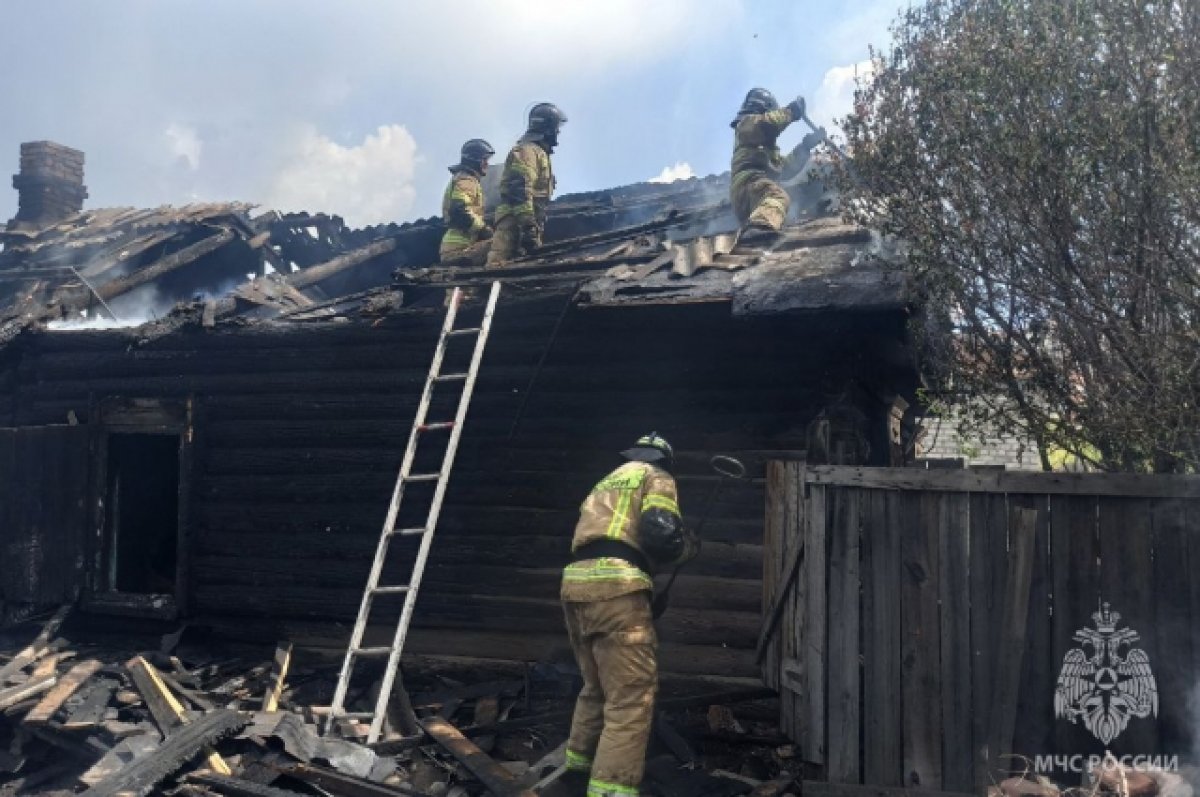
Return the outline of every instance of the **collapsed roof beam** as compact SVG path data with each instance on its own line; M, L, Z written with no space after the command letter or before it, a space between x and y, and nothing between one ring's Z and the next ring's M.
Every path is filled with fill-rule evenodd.
M212 235L160 259L141 269L98 286L96 293L102 300L109 300L140 286L153 281L166 274L195 261L231 242L236 234L228 229L222 229L219 233Z
M285 279L293 288L300 289L310 287L331 277L396 249L397 243L396 238L384 238L334 258L330 260L287 275Z

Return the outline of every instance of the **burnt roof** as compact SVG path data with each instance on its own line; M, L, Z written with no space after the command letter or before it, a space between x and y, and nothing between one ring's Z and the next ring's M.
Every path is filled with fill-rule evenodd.
M0 230L0 345L28 325L111 316L127 321L154 300L161 316L175 303L209 305L205 321L210 325L231 317L304 319L383 307L398 309L428 290L500 280L534 286L574 281L578 305L613 306L710 301L731 302L734 314L766 314L792 311L897 310L907 302L902 280L883 264L880 242L865 230L846 226L831 213L831 198L817 181L790 187L798 219L770 244L750 244L737 239L726 174L662 184L647 183L561 197L551 204L545 244L535 255L493 270L439 265L436 252L443 228L438 218L352 231L339 217L322 214L251 214L252 204L212 203L144 210L120 208L86 211L40 231Z

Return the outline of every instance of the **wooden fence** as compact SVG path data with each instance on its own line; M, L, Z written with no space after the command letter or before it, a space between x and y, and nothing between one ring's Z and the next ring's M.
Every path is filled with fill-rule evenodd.
M783 729L798 743L800 756L831 782L979 792L1017 754L1029 757L1116 754L1186 757L1197 732L1187 706L1200 695L1200 477L1090 475L805 466L802 462L771 462L767 470L764 580L766 619L758 650L765 680L781 692ZM1134 649L1145 651L1157 691L1156 711L1129 724L1105 746L1082 722L1056 717L1056 689L1068 650L1093 648L1075 638L1080 629L1098 630L1095 615L1103 603L1121 616L1115 626L1138 633L1118 650L1136 671ZM1123 689L1133 688L1129 672L1117 667Z

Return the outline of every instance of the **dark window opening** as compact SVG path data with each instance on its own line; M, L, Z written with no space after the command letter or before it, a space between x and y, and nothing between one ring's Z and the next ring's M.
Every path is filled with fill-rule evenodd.
M107 487L105 535L104 580L109 591L140 594L174 594L176 585L176 563L180 466L179 459L180 438L174 435L154 434L110 433L108 437Z

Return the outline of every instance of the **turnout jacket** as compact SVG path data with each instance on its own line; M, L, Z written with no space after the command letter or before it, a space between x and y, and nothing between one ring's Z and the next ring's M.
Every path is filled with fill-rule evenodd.
M764 175L772 179L777 179L789 161L782 155L776 143L783 131L795 121L791 110L786 107L760 114L746 114L739 118L734 126L735 138L731 167L731 187L735 188L751 178Z
M605 539L619 541L645 555L639 536L639 522L643 512L656 508L680 517L675 479L668 473L652 464L634 461L623 464L596 484L582 504L572 543L572 552L589 543ZM653 591L652 574L623 559L611 556L573 562L564 569L560 599L570 602L599 601L642 590ZM651 561L656 569L695 557L698 547L695 535L684 528L684 551L674 561Z
M507 157L502 175L500 187L501 202L496 211L497 225L504 217L515 216L520 227L533 226L540 228L544 225L547 209L555 184L549 153L536 141L523 136L514 146Z
M447 229L441 242L440 251L443 255L467 248L479 240L480 234L486 226L484 218L484 196L479 176L466 168L457 167L453 169L453 176L444 193L442 207L442 218Z

